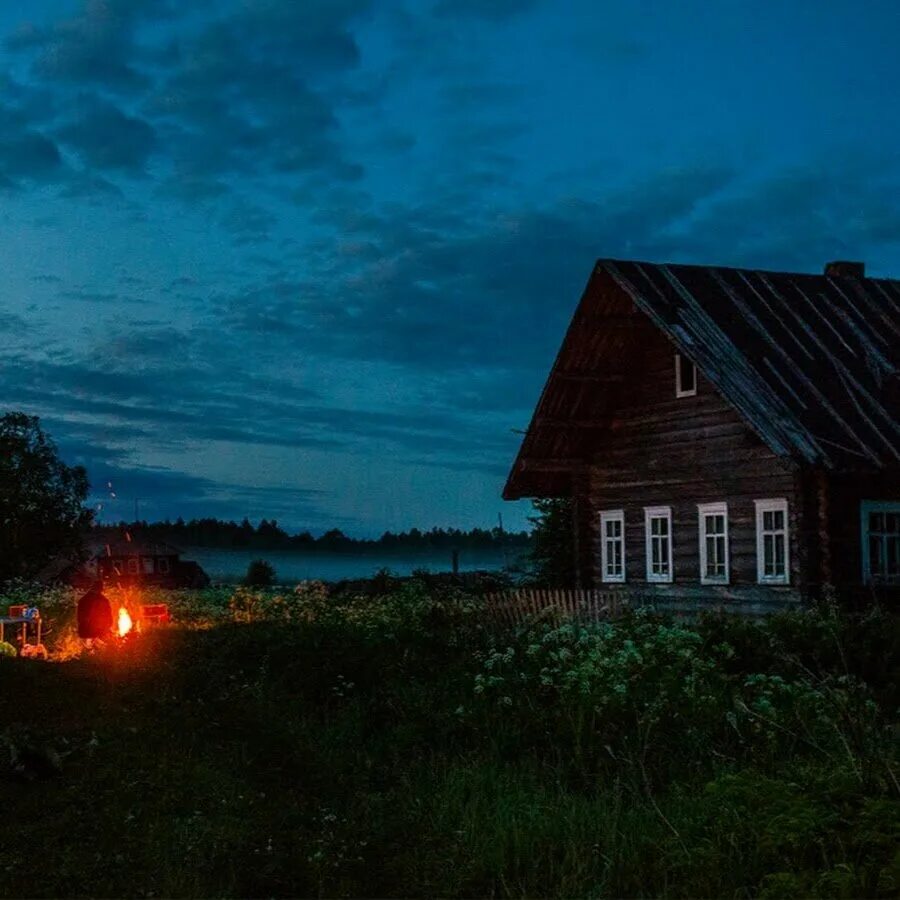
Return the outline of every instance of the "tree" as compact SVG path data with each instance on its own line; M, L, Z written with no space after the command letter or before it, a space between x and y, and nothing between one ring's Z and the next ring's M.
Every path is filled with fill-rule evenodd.
M570 588L576 583L573 529L573 505L570 498L533 500L535 515L528 518L533 526L533 548L530 555L535 579L544 586Z
M83 530L90 524L92 513L84 507L89 488L86 470L81 466L68 466L59 458L56 446L42 429L39 418L20 412L10 412L0 417L0 583L13 578L32 578L53 559L74 560L81 558Z
M258 587L268 587L274 584L276 577L276 573L274 567L268 562L262 559L257 559L250 562L244 581L245 586Z

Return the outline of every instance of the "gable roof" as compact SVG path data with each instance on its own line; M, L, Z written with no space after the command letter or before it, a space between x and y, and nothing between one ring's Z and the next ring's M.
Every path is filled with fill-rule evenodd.
M596 429L615 404L615 390L607 386L624 375L622 341L613 339L622 327L640 328L640 320L649 319L704 375L778 456L836 471L900 468L900 284L896 280L773 272L718 267L658 264L600 259L594 269L543 392L504 491L505 498L567 494L567 473L591 445L560 433L577 421ZM592 391L572 392L570 366L578 358L585 381L594 376ZM542 478L529 477L528 471L545 473ZM619 357L604 350L619 349Z

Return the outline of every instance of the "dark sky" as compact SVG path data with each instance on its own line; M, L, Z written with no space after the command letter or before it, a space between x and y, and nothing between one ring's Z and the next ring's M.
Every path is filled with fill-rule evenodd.
M130 517L137 496L144 516L274 517L287 527L340 527L359 536L417 525L491 526L502 508L510 525L521 526L527 505L504 505L498 495L511 460L594 258L612 256L817 271L828 258L863 258L873 274L900 275L900 102L900 3L888 2L559 0L189 0L5 0L0 6L0 260L0 407L39 413L69 460L87 464L105 520Z

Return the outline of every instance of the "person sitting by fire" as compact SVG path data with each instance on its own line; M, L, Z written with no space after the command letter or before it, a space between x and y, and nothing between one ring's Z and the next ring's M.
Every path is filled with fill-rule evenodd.
M87 642L88 646L92 645L94 639L109 638L113 628L113 616L110 601L102 592L102 579L98 579L80 599L77 606L77 615L78 635Z

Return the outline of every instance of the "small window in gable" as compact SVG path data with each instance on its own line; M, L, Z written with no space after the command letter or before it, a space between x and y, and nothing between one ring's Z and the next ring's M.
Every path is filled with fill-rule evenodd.
M697 391L697 369L693 362L680 354L675 354L676 394L677 398L687 397L696 395Z
M625 582L624 511L620 510L601 511L601 559L602 581L606 583Z

